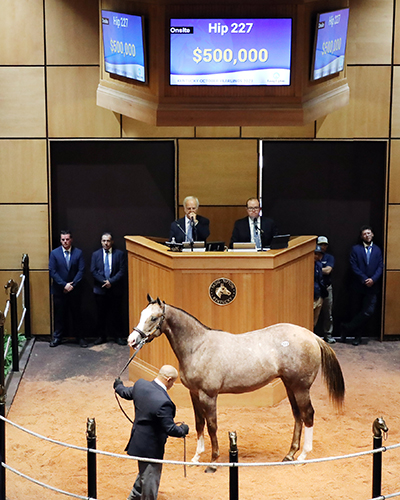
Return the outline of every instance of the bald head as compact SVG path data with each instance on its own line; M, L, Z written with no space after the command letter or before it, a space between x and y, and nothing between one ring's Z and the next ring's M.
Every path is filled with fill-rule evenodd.
M165 385L168 391L171 387L172 387L176 380L178 376L178 372L175 367L174 367L170 365L165 365L161 367L157 376L157 379Z

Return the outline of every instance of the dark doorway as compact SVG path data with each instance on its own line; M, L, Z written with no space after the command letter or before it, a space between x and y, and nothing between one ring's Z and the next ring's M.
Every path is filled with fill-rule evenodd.
M339 335L340 323L348 319L350 302L349 286L350 282L349 255L352 245L357 244L359 231L362 225L369 224L374 228L376 244L383 249L385 184L386 168L386 141L263 141L262 201L264 214L271 216L278 224L279 232L294 235L323 235L328 237L330 245L328 252L334 255L336 262L332 277L334 296L334 307L333 311L335 335ZM373 320L364 336L380 337L380 307Z
M175 219L175 149L173 141L127 141L52 141L50 145L51 165L52 248L59 246L59 233L61 229L69 229L73 234L74 244L83 250L86 267L83 289L83 304L85 337L94 337L95 312L90 271L90 264L92 252L100 247L101 232L108 231L113 234L116 246L125 251L124 235L158 236L168 238L171 221ZM127 285L124 300L124 324L128 329L128 296Z

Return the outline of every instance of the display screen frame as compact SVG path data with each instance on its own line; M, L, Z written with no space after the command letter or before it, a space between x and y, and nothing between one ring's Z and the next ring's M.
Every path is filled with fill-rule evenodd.
M292 83L293 31L293 16L280 16L279 17L253 18L183 18L171 17L168 24L169 42L169 85L176 88L180 86L193 87L286 87L290 87ZM188 29L192 32L176 32L177 29ZM280 66L274 67L278 60L282 61ZM250 25L253 32L246 33ZM242 30L240 34L231 29ZM270 30L263 29L269 24ZM204 63L211 63L208 68ZM215 66L222 62L221 67ZM193 41L188 36L193 35Z
M140 15L129 14L103 9L101 12L101 17L104 63L104 70L108 73L123 77L143 83L148 83L148 79L146 57L145 24L144 16Z
M315 81L338 73L344 70L345 65L350 8L345 8L317 14L311 68L310 80ZM341 16L339 22L337 22L337 16ZM342 26L338 25L343 21ZM344 14L344 19L341 18ZM337 54L332 53L337 51ZM342 38L344 36L344 43Z

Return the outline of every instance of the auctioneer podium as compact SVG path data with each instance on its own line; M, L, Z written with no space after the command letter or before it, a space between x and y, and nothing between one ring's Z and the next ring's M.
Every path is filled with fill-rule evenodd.
M125 236L128 255L130 329L138 324L141 311L147 306L147 294L185 310L209 327L234 333L240 333L261 328L281 322L287 322L313 329L313 289L315 236L299 236L290 240L288 248L263 252L245 251L211 252L173 252L163 245L141 236ZM163 364L170 364L178 368L178 362L164 334L149 344L144 346L130 365L129 374L131 381L140 377L151 380ZM257 391L240 395L219 395L218 406L272 406L287 396L281 380L276 380L267 386ZM171 391L172 399L180 406L191 406L189 392L178 380Z

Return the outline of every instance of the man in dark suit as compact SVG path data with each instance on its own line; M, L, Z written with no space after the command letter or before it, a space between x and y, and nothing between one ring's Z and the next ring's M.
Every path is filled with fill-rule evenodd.
M174 238L177 243L196 241L206 241L210 233L209 224L209 219L196 214L199 207L199 202L197 198L193 196L189 196L184 199L183 204L185 215L184 217L179 219L171 224L170 233L170 242Z
M94 279L94 285L93 289L97 312L97 337L94 342L95 346L107 342L107 327L109 326L113 337L116 343L120 345L126 345L125 335L123 333L123 323L122 300L124 289L125 278L127 269L125 253L113 247L114 243L112 235L108 232L104 232L101 237L101 248L96 251L92 254L91 265L91 273Z
M229 246L232 248L234 243L241 242L251 242L255 243L257 248L261 249L269 246L274 236L278 234L277 226L273 220L264 216L260 217L260 204L257 198L252 197L248 199L246 203L247 217L240 219L235 222Z
M60 237L61 245L51 252L49 260L49 270L52 281L52 286L51 291L53 295L54 315L54 330L53 337L50 343L50 347L55 347L61 344L63 335L68 325L69 315L71 315L76 338L81 347L87 347L87 343L82 334L81 305L81 282L85 266L82 251L72 245L73 240L70 230L62 230Z
M123 399L133 400L135 408L135 417L129 441L125 449L129 455L146 458L163 459L166 440L168 436L183 437L189 433L189 427L185 424L176 425L174 419L176 412L176 408L167 392L172 387L178 376L178 372L173 366L165 365L160 370L155 380L151 382L140 379L131 387L125 387L119 378L114 381L114 389ZM128 500L138 499L143 500L156 500L158 492L162 469L162 464L140 461L138 463L139 471Z
M342 331L340 342L346 342L346 337L354 335L353 345L357 345L361 344L362 329L375 311L378 297L381 285L380 283L383 272L383 262L382 253L379 247L373 243L374 235L371 226L363 226L360 231L361 242L353 247L350 256L350 264L353 275L352 302L353 317L350 322L341 325Z

